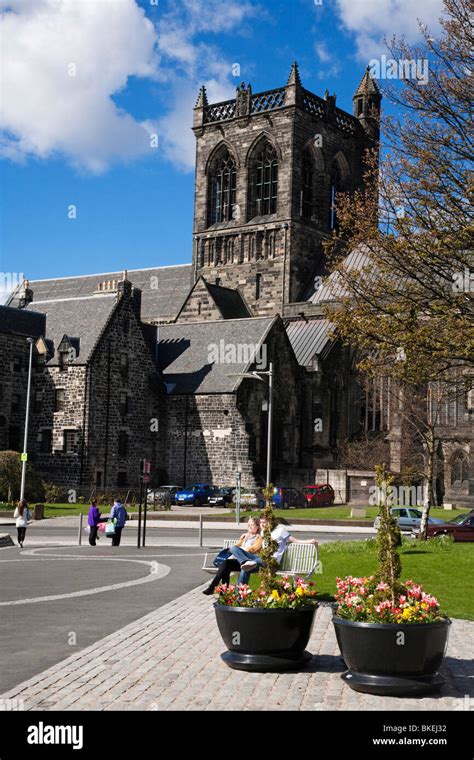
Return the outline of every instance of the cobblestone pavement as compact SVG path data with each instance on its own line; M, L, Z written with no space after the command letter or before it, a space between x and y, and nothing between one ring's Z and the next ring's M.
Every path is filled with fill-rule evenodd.
M212 599L201 595L201 586L97 642L5 693L0 698L23 700L24 710L366 710L462 710L474 705L474 621L453 620L443 672L448 681L439 695L414 699L381 697L356 693L344 684L339 675L343 670L328 607L319 607L308 649L314 656L307 669L296 673L272 674L248 673L229 669L219 658L225 648L216 625Z

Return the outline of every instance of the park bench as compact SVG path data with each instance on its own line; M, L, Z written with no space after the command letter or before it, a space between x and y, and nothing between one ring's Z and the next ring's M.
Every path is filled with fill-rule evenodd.
M289 543L285 551L277 573L279 575L287 575L308 578L315 572L318 565L318 550L317 546L309 544L301 544ZM202 569L207 572L215 573L217 569L212 564L212 560L215 554L206 553ZM223 544L223 548L228 548L237 543L237 540L232 540L226 539Z

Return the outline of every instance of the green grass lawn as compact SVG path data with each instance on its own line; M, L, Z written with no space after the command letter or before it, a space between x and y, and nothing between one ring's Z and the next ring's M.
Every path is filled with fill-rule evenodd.
M275 515L289 522L293 519L315 518L318 519L351 520L359 520L362 518L350 518L352 506L336 506L330 507L300 509L298 508L286 510L279 509L275 510ZM430 508L430 516L448 520L463 511L447 510L440 508ZM371 507L366 507L366 519L374 520L379 510L377 506ZM256 510L252 511L241 511L240 515L242 521L251 516L259 516L262 510ZM464 511L468 512L469 508Z
M472 569L474 558L474 543L446 543L440 547L440 542L420 542L405 538L400 551L402 566L402 580L411 579L421 584L427 592L433 594L439 601L443 609L450 617L474 620L474 595L472 579ZM313 576L316 590L322 599L332 600L336 590L335 578L350 575L357 577L375 574L377 567L377 552L374 540L353 542L338 542L330 544L321 544L319 548L319 556L322 572ZM251 574L251 583L253 587L258 586L258 574Z
M91 504L74 504L64 503L62 504L45 504L44 514L45 518L53 517L74 516L78 516L82 511L82 514L87 515ZM99 507L102 513L109 514L112 504ZM0 510L5 510L12 508L5 504L0 504ZM30 509L33 511L34 503L29 505Z

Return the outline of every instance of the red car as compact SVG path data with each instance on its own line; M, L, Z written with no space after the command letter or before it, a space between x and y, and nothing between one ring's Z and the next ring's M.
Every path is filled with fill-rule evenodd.
M333 505L335 498L334 490L330 484L316 484L303 487L303 494L307 501L307 506L312 508L316 507L331 506Z
M449 535L453 537L454 541L459 542L470 542L474 541L474 510L467 514L458 515L450 521L442 525L432 525L427 527L427 537L432 537L436 536Z

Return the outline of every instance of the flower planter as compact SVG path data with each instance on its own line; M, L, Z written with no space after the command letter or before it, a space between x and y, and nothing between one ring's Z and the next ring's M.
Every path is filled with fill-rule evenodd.
M295 609L279 608L273 609L236 607L214 604L218 627L228 651L221 655L221 659L231 668L245 671L272 672L298 669L307 664L311 658L311 654L305 650L311 634L316 609L314 606Z
M429 623L372 623L356 622L340 618L334 615L333 620L339 647L347 668L341 677L354 691L387 696L418 696L438 691L446 681L438 672L446 650L450 623L450 619Z

